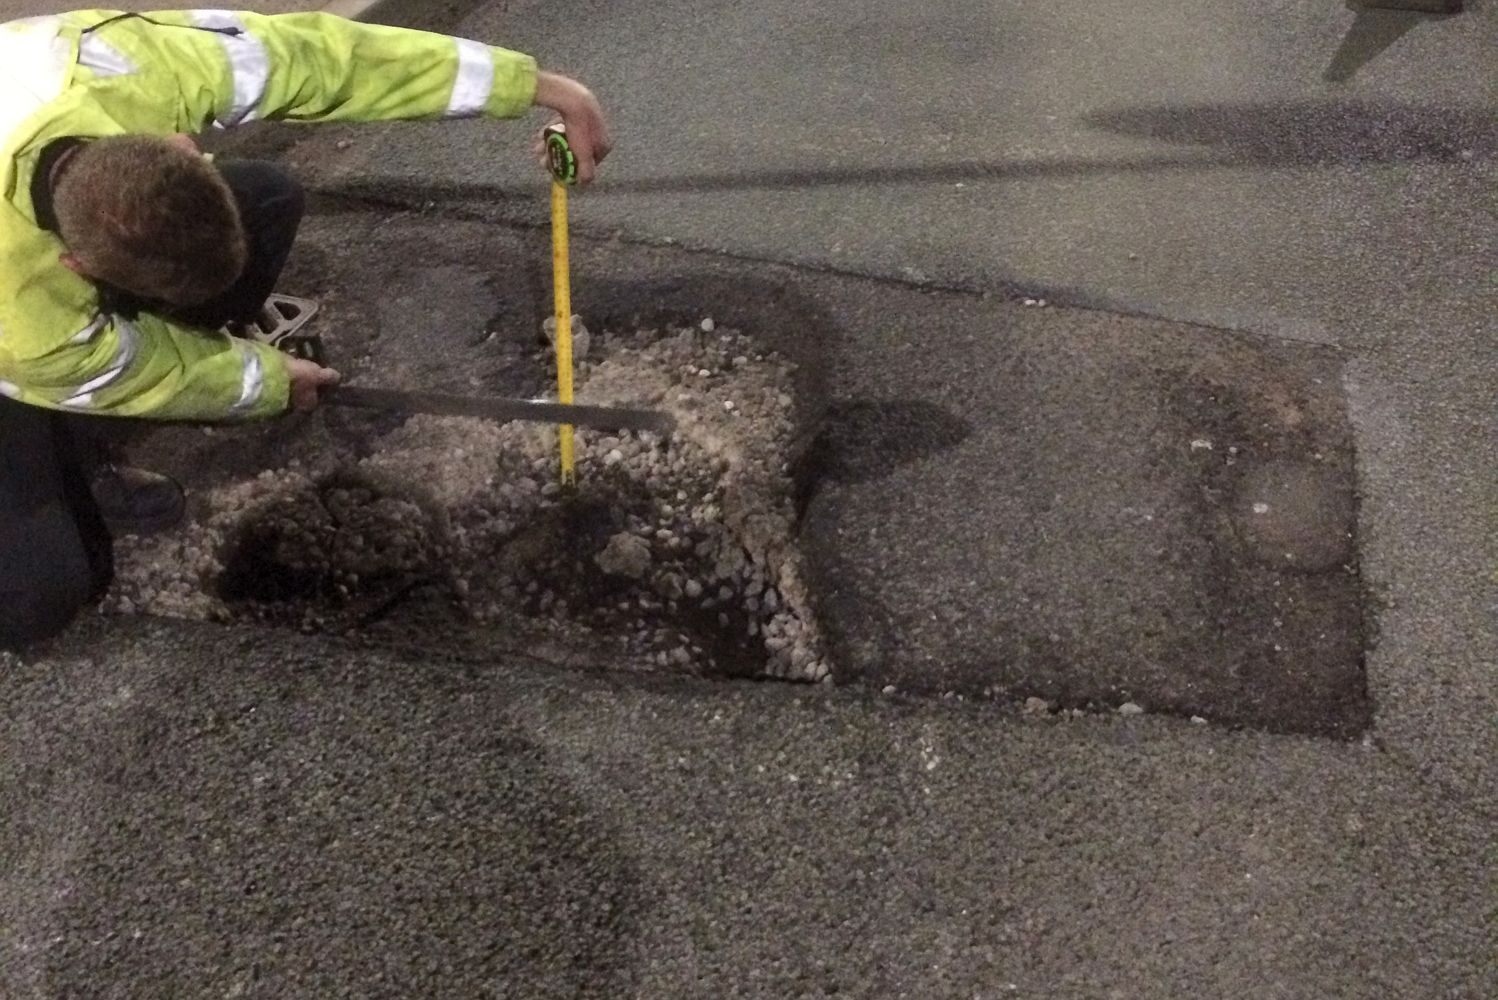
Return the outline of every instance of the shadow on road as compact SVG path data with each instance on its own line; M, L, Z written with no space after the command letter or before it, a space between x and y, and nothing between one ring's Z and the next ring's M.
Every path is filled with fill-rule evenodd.
M853 484L883 479L900 467L954 447L972 434L974 426L932 402L917 399L891 400L858 399L832 402L824 416L822 429L807 458L815 470L816 480Z
M1355 14L1355 20L1344 37L1322 77L1325 82L1342 83L1350 81L1361 69L1393 45L1406 34L1425 21L1442 20L1455 14L1447 14L1391 9L1370 9L1357 0L1348 0L1346 6Z
M1386 102L1349 101L1146 106L1098 111L1082 119L1090 127L1122 135L1204 147L1197 152L1160 152L1090 158L1040 157L1009 161L966 160L948 163L704 173L612 179L597 188L590 197L748 190L793 190L819 187L998 181L1241 167L1309 167L1379 163L1428 162L1441 163L1492 158L1498 150L1491 124L1498 109L1479 107L1428 107ZM372 194L385 201L528 197L526 189L501 185L415 185L382 181L374 192L356 184L319 191L326 198L364 198Z
M1476 157L1490 158L1498 148L1492 128L1495 108L1436 108L1373 102L1286 102L1265 104L1221 104L1180 107L1166 106L1122 109L1099 112L1088 117L1089 124L1115 133L1176 143L1214 146L1227 152L1209 163L1282 167L1379 163L1454 162Z

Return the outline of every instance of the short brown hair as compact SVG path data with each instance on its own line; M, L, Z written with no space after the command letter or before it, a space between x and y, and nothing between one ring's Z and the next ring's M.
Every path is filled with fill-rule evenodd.
M247 239L234 196L218 171L204 157L163 137L121 136L99 139L81 146L68 162L54 192L54 207L62 240L88 276L143 298L181 307L199 305L228 289L242 274L248 258Z

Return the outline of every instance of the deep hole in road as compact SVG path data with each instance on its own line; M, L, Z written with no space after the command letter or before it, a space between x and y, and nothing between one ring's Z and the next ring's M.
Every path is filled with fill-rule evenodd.
M578 432L578 488L560 488L556 430L545 426L416 415L373 441L346 442L206 491L190 526L175 535L121 541L120 579L109 601L114 610L239 621L418 644L436 652L473 650L496 634L569 648L583 645L625 669L662 669L713 676L822 680L830 675L797 551L793 442L799 439L792 363L736 332L703 321L693 326L597 330L578 369L580 396L594 403L665 408L679 421L674 434ZM539 367L552 356L548 346L534 352Z

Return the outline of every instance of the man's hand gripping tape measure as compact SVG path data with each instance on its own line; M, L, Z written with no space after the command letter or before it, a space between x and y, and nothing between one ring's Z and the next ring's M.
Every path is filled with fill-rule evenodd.
M577 161L565 134L565 125L557 123L547 126L543 131L543 138L550 172L557 181L566 185L575 185L577 180Z

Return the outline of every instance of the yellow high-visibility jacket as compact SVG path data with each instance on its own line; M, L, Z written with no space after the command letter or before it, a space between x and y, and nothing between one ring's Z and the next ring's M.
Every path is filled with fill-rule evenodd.
M0 24L0 394L45 407L99 414L201 420L264 416L282 412L289 402L285 358L274 349L145 314L132 319L103 312L95 286L60 264L61 241L39 225L30 189L41 152L53 140L69 137L190 133L257 120L354 121L520 116L532 105L536 86L536 63L528 56L463 39L354 22L318 13L271 16L212 10L126 15L110 10L85 10Z

